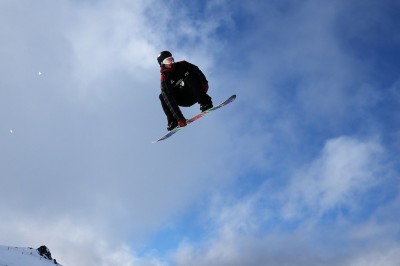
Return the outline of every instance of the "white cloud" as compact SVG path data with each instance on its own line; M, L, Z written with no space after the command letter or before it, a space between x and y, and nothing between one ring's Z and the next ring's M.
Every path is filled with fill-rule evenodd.
M151 26L147 25L144 11L153 3L119 1L114 3L109 1L102 1L95 5L78 5L78 7L73 13L75 16L74 27L69 30L68 37L73 47L75 58L75 75L80 77L81 80L87 80L98 79L103 76L114 75L113 71L128 71L132 74L145 70L149 72L156 66L155 61L155 57L158 51L157 48L158 43L152 42L159 33L153 31Z
M345 137L340 137L328 141L325 146L319 158L313 162L298 174L294 178L288 190L283 193L283 197L288 198L289 202L284 209L284 216L288 218L300 216L306 211L310 211L314 214L320 215L339 206L344 206L351 207L359 195L375 185L379 181L378 178L383 178L378 175L381 169L381 164L382 148L380 144L374 141L370 141L364 142L353 138Z
M384 244L383 247L377 247L371 250L365 250L360 251L357 255L344 261L341 265L356 266L395 266L399 264L400 258L400 247L397 243L389 246Z
M368 195L368 191L386 182L391 169L382 169L385 159L385 152L377 139L359 139L343 136L327 141L319 156L298 171L283 187L276 188L271 181L266 181L257 191L239 199L234 200L225 195L217 196L211 205L207 228L210 233L208 238L201 243L193 243L184 240L172 256L175 265L259 265L263 264L274 265L294 264L299 265L357 265L365 261L363 253L365 246L358 244L364 241L371 252L369 261L377 263L384 261L390 265L396 261L398 246L392 234L397 230L392 219L383 219L387 213L391 213L398 208L395 203L386 205L385 210L372 210L371 221L361 221L353 226L350 221L356 214L330 221L330 226L325 228L323 215L344 207L355 209ZM379 248L382 244L387 245L387 249ZM366 208L362 203L358 208ZM378 223L375 218L383 222Z
M91 265L108 266L112 265L129 266L163 266L167 264L150 254L137 255L127 244L121 243L119 239L115 238L111 235L107 235L107 231L98 230L90 224L85 224L74 219L68 218L60 219L57 217L50 223L44 220L40 222L31 220L17 219L7 219L9 224L0 223L0 232L2 236L2 241L8 241L9 245L31 246L35 248L44 245L48 246L54 258L64 265Z

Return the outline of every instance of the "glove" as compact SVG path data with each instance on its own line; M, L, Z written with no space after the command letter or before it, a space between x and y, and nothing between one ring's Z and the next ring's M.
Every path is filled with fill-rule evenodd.
M186 119L184 118L179 120L178 121L178 126L181 127L185 127L187 124Z
M203 83L201 86L203 90L207 93L209 88L208 83Z

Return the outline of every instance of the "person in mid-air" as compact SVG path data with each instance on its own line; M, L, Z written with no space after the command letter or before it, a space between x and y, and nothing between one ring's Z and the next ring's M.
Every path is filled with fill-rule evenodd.
M185 61L181 61L175 62L171 52L167 51L163 51L158 55L157 60L160 66L161 78L161 93L159 97L161 102L162 107L167 117L168 124L167 129L170 131L178 126L183 127L187 124L186 120L179 107L179 106L188 107L193 105L199 102L201 113L213 107L212 98L207 94L208 88L208 82L204 74L197 66Z

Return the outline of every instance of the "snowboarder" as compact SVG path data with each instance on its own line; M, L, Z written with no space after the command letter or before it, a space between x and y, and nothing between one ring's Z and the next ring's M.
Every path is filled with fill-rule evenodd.
M160 66L161 78L161 93L159 96L163 110L166 114L168 123L167 130L170 131L178 126L182 127L186 126L187 122L180 109L178 106L189 107L199 102L201 113L213 107L212 101L211 97L207 94L208 88L208 82L204 74L197 66L185 61L181 61L175 62L170 51L163 51L158 55L157 60Z

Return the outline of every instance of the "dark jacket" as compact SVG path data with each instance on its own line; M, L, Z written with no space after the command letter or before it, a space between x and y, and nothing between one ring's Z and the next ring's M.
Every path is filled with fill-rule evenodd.
M182 81L189 77L199 83L199 85L204 84L209 84L205 76L201 70L197 66L186 61L180 61L174 63L172 68L168 69L163 67L162 66L160 70L161 74L161 94L164 100L175 119L178 120L183 119L184 117L175 99L174 95L180 88Z

